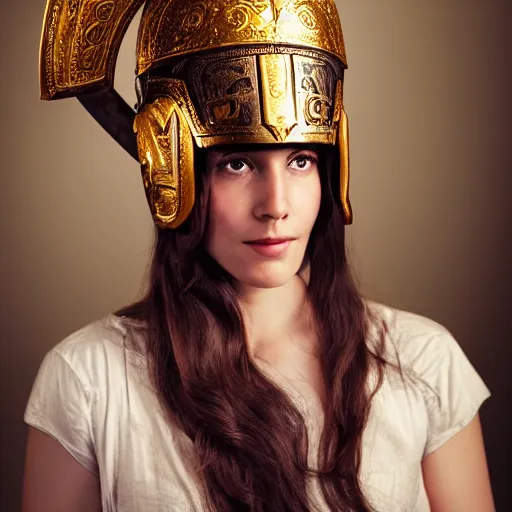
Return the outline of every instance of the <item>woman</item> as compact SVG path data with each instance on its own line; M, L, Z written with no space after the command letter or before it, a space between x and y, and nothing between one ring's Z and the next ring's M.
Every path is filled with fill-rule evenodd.
M43 362L24 416L30 427L24 493L24 511L140 510L285 511L328 510L383 511L493 511L478 411L489 392L448 332L430 320L363 300L351 280L345 253L344 224L349 224L347 123L341 98L346 62L341 31L333 2L325 0L275 2L162 0L147 3L142 17L138 46L136 142L147 197L158 230L148 292L142 301L78 331L51 350ZM77 17L70 15L50 2L43 41L43 96L50 98L75 94L129 151L133 142L119 124L115 126L96 108L97 100L115 102L113 91L92 95L93 76L107 76L121 34L108 27L125 27L139 3L119 14L109 2L95 4L90 0ZM69 61L51 61L54 55L69 55ZM81 73L62 73L63 66L72 71L82 64Z

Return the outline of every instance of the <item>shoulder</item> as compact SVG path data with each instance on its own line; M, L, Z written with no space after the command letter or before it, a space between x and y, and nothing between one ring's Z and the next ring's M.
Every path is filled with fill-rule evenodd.
M126 363L126 359L133 359L142 358L145 350L145 327L143 323L123 317L119 317L112 314L80 328L55 345L46 355L45 359L59 360L71 370L84 387L91 391L101 384L102 377L112 373L123 371Z
M376 302L367 302L367 306L375 319L385 327L385 357L392 363L399 363L403 370L418 371L426 371L429 364L449 354L461 355L462 351L458 343L448 329L434 320L418 314L393 308Z
M369 311L377 318L385 322L389 330L389 334L395 339L401 339L410 335L414 336L443 335L449 334L449 331L441 324L427 317L411 312L399 309L373 301L365 301L365 303Z
M490 392L454 337L445 327L430 319L416 314L391 308L377 303L367 304L376 318L380 318L386 325L385 337L384 358L391 366L387 379L392 380L393 368L398 369L401 374L401 381L408 390L419 390L429 418L429 435L425 455L437 448L465 426L475 417L481 404L490 396Z
M392 366L397 366L404 377L422 388L427 402L431 405L454 399L463 391L469 400L480 404L490 393L481 378L457 341L448 329L429 318L376 303L369 303L368 306L376 318L380 318L385 325L384 359Z
M96 413L98 404L109 403L112 407L111 393L126 381L126 362L129 358L128 353L139 354L134 350L136 346L133 326L127 320L111 315L77 330L47 352L38 370L25 410L24 419L27 424L48 434L55 439L79 462L90 471L97 475L98 471L95 449L95 437L94 433L98 431L96 417L102 416Z

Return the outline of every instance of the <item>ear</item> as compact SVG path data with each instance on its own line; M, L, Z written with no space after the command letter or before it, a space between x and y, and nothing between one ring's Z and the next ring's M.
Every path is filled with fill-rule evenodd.
M146 194L155 223L160 227L166 229L174 229L180 226L188 217L194 205L195 193L194 164L194 146L192 133L185 116L178 105L172 98L162 97L144 106L135 118L134 129L137 135L138 152Z

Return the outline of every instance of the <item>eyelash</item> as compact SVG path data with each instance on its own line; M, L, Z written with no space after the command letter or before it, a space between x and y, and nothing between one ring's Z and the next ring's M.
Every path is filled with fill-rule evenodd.
M251 168L249 161L243 158L236 158L231 160L219 163L216 170L221 171L225 170L228 172L234 174L242 174L242 171L231 170L227 168L231 164L235 162L240 163L240 162L247 166L247 167ZM294 162L298 160L305 160L309 162L314 165L318 165L318 159L312 155L304 154L299 154L292 159L289 165Z
M318 159L311 155L306 154L302 155L298 155L291 161L294 162L298 160L305 160L314 165L318 165Z

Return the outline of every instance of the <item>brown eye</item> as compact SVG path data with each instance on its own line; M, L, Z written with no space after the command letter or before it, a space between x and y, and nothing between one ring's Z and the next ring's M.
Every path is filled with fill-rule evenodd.
M221 171L233 174L244 174L251 169L250 164L243 159L235 158L235 159L222 162L217 166L217 171Z
M294 159L291 164L294 169L302 171L308 171L312 169L317 164L317 160L313 157L308 155L300 155Z
M242 171L246 165L246 163L242 160L232 160L234 161L230 161L227 165L230 169L230 170L238 172Z
M302 169L306 168L310 162L310 160L306 158L302 157L301 157L296 160L296 162L297 166Z

